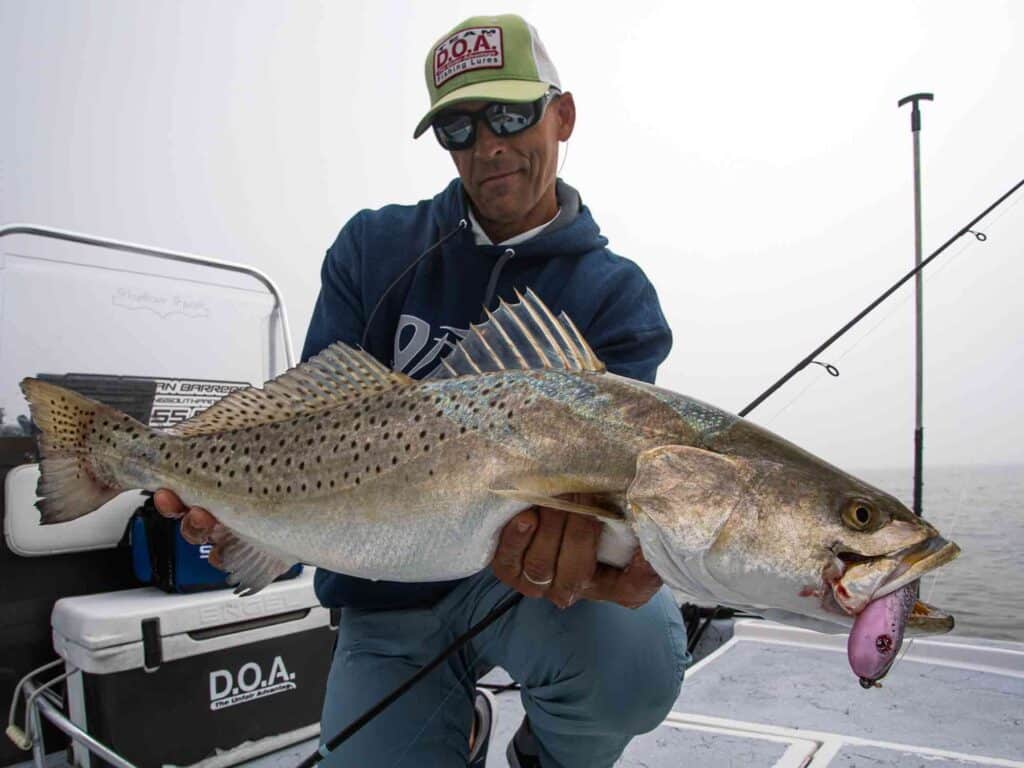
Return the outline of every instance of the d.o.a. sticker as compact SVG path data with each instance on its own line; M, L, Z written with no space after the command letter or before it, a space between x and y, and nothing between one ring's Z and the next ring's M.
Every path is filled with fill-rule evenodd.
M267 672L256 662L246 662L236 670L222 669L211 672L209 678L210 710L214 711L260 699L282 692L296 689L295 674L289 673L281 656L276 656Z
M500 27L473 27L458 32L444 41L435 49L433 60L434 86L439 87L452 78L469 71L486 68L501 68L503 64L503 48L502 31Z

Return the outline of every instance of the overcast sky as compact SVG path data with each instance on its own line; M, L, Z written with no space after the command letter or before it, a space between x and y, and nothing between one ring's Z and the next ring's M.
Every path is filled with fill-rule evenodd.
M427 106L422 59L433 40L469 14L519 12L537 27L579 110L562 176L579 190L616 252L639 262L658 290L677 341L658 382L736 412L913 265L910 110L895 107L902 95L932 90L936 101L923 106L924 234L928 253L1024 175L1024 4L1017 2L728 2L446 2L51 2L0 0L0 222L27 221L249 263L269 272L283 290L299 347L318 288L319 264L339 228L357 209L432 197L455 173L450 161L429 135L413 142L411 131ZM1019 193L982 226L988 242L964 241L939 258L926 281L926 462L935 464L1023 462L1024 206ZM842 370L836 380L814 365L754 412L752 418L832 461L847 467L900 466L912 462L913 392L912 290L906 288L821 358Z

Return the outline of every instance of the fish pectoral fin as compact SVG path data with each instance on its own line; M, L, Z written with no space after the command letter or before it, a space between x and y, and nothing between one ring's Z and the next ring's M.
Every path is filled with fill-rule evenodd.
M569 500L534 492L524 489L514 488L510 489L490 489L492 493L503 497L517 500L528 504L590 516L609 523L624 523L624 519L620 512L592 505L582 504Z
M217 548L221 563L220 568L229 573L228 583L236 586L235 593L244 596L252 595L264 588L294 565L287 556L256 543L230 529L222 524L218 524L209 538Z
M748 490L752 472L746 461L690 446L666 445L644 451L638 456L636 473L626 492L627 507L642 527L652 522L678 557L705 550L711 545Z

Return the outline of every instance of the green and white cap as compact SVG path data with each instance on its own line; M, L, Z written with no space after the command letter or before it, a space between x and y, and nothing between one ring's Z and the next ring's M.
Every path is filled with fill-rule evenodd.
M431 48L426 58L425 75L431 106L414 131L414 138L418 138L429 126L435 115L444 108L463 101L480 100L517 103L534 101L544 95L551 86L561 90L558 74L533 26L517 15L480 16L467 19L440 38Z

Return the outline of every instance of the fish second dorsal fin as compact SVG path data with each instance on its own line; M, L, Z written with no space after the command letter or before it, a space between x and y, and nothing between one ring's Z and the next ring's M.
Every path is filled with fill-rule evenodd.
M188 437L257 426L323 410L370 392L379 392L412 383L410 377L389 370L366 352L354 349L341 342L336 342L305 362L269 381L261 388L253 387L236 390L191 419L180 423L168 430L172 434Z
M525 296L516 291L518 303L509 305L502 300L494 313L486 311L487 321L479 325L471 325L467 335L428 378L433 380L505 370L554 369L558 370L602 372L605 368L571 320L564 312L557 318L533 291L528 289Z

